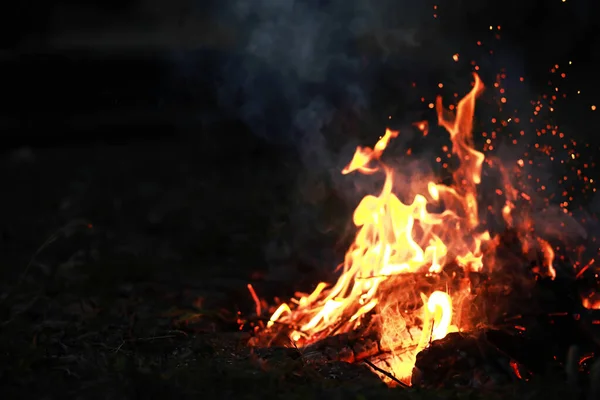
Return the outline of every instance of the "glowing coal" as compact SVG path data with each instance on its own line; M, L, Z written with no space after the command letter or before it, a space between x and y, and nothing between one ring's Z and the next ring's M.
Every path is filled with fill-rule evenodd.
M436 107L439 125L449 133L452 144L452 154L460 161L453 174L453 183L449 185L433 181L425 182L426 191L415 195L410 203L404 203L393 192L395 173L380 158L390 143L400 132L388 129L373 147L358 147L352 159L341 173L385 174L385 182L379 195L366 195L354 211L353 222L358 229L355 239L339 269L341 273L336 284L319 283L312 293L299 293L288 303L281 304L272 314L261 337L273 337L284 330L296 347L305 347L331 336L361 329L375 331L386 356L373 364L390 371L395 377L409 383L417 354L435 340L442 339L450 332L471 329L475 324L461 312L469 300L471 292L470 281L464 277L468 273L481 271L498 243L480 221L477 189L482 179L482 168L486 159L483 153L475 150L472 136L475 101L485 87L475 73L473 88L457 105L454 112L444 109L441 98L437 98ZM440 275L448 264L457 265L463 272L463 278L452 276L443 279L463 279L457 284L442 282L428 292L419 291L403 277L410 275L418 280ZM540 238L523 242L523 247L534 246L542 249L545 260L540 274L555 277L552 263L554 255L550 246ZM500 213L508 227L514 227L513 215L515 191L506 180L506 200Z

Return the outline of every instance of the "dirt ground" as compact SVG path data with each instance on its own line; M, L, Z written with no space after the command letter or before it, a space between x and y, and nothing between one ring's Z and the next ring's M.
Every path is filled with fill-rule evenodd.
M225 158L203 141L203 145L159 142L152 143L53 149L24 149L3 155L1 173L3 192L0 201L2 277L0 281L0 390L2 398L66 399L197 398L369 399L382 398L428 399L559 398L571 394L561 381L551 377L538 377L528 384L501 388L460 390L388 389L366 366L337 363L314 365L304 362L302 355L283 349L252 351L244 345L246 334L238 331L237 312L250 313L254 305L245 285L251 281L261 297L288 296L330 270L310 265L319 255L291 246L286 256L268 255L273 238L284 239L290 230L291 209L298 200L294 196L294 157L239 142ZM285 265L296 254L305 253L302 265ZM325 241L330 233L320 233L316 238Z

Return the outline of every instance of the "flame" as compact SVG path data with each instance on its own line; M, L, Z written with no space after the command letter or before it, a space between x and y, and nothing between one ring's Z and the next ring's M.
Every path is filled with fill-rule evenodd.
M330 335L351 331L361 326L364 316L376 308L379 319L380 345L391 354L385 361L399 379L410 379L416 354L432 341L444 338L448 332L459 330L453 323L453 295L443 291L435 291L428 296L421 293L422 306L416 311L402 310L404 294L411 288L389 283L395 278L417 273L434 274L441 272L444 265L452 260L466 270L479 271L482 267L481 245L490 238L489 232L480 230L476 197L476 186L480 183L484 155L473 148L472 128L476 97L483 91L483 84L475 73L473 88L457 105L455 114L443 108L441 97L437 99L436 108L439 124L449 132L453 151L460 162L453 175L454 186L428 181L426 193L416 194L410 203L404 204L393 192L394 172L379 159L391 140L400 132L388 129L373 147L358 147L351 161L342 171L344 175L356 171L365 174L371 174L381 171L386 175L381 193L364 197L355 210L352 220L358 229L355 240L346 254L340 277L333 287L321 282L312 293L292 300L295 305L281 304L272 315L266 327L273 328L275 324L293 327L290 337L301 346L315 342ZM439 212L431 212L429 208L444 209ZM425 131L426 125L422 124L417 127Z
M393 170L381 161L381 157L391 140L400 134L389 128L373 147L357 147L353 157L341 174L356 172L364 174L384 173L385 180L379 195L366 195L354 210L353 221L358 230L355 239L346 254L339 278L332 287L322 281L311 294L299 294L289 303L282 303L272 314L266 328L273 330L285 327L295 346L305 346L332 335L353 331L365 324L364 328L377 330L380 347L386 354L380 361L396 378L409 382L418 352L427 347L432 341L442 339L448 334L469 327L458 317L462 301L470 295L469 283L462 284L452 290L439 288L428 294L416 289L418 280L440 275L445 265L455 264L466 272L483 270L483 244L493 249L496 242L480 222L476 188L481 183L484 154L474 148L473 123L476 99L485 88L479 77L475 73L473 87L451 110L444 109L441 97L437 98L435 105L439 125L449 133L453 154L458 161L451 185L430 181L408 202L401 201L394 192L395 175ZM504 175L506 199L501 214L509 227L516 225L512 214L517 193ZM556 274L553 266L554 252L547 242L539 238L534 244L542 250L546 274L553 278ZM425 121L414 125L426 135L429 128ZM389 383L391 378L381 377ZM375 317L364 318L368 314Z
M591 310L600 310L600 295L596 293L592 293L589 297L583 297L582 300L582 304L584 308Z

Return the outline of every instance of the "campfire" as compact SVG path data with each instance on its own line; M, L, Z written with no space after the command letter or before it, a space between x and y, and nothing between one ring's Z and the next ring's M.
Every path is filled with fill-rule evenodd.
M536 367L522 365L524 359L497 348L514 340L526 340L527 313L540 313L543 307L531 298L538 287L572 287L564 284L556 286L555 247L537 233L527 206L522 205L528 195L516 188L508 168L474 148L473 125L476 100L485 87L476 73L472 90L454 107L445 109L440 96L436 102L437 123L449 134L452 145L448 157L456 160L450 184L434 179L409 188L403 186L393 168L383 161L382 156L391 141L400 135L399 131L388 129L373 147L357 147L353 158L341 173L381 174L386 178L380 193L365 196L354 211L353 220L358 232L339 269L339 278L333 286L321 281L311 293L296 293L294 298L273 308L267 322L257 325L251 344L257 346L283 345L300 349L307 359L322 357L350 362L363 361L389 385L409 385L431 379L432 370L443 370L447 358L443 351L452 342L462 356L451 357L455 365L474 346L479 348L466 368L473 369L473 359L485 353L496 352L509 368L506 375L519 380L526 379ZM565 312L546 313L548 325L556 325L561 316L571 323L578 323L585 318L585 325L594 325L593 316L581 316L582 311L600 308L593 294L574 305L564 298ZM490 204L483 203L480 186L485 170L501 183ZM577 358L578 369L594 356L587 353ZM425 134L429 133L427 122L414 124ZM249 286L257 305L257 314L261 314L260 303L253 289ZM596 347L591 332L586 338ZM517 310L511 317L511 306Z

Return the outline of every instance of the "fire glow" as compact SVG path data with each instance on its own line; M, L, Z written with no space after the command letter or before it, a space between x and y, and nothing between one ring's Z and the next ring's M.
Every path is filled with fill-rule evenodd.
M450 332L469 329L475 324L462 316L461 308L469 298L471 287L467 279L452 290L440 288L425 293L407 282L406 276L414 277L416 281L441 274L446 264L458 265L465 273L481 271L484 267L484 254L494 248L494 240L479 219L477 188L480 183L485 156L473 147L473 122L476 99L485 87L475 73L473 88L457 105L454 112L444 109L440 96L435 105L439 125L449 133L452 144L452 152L460 162L453 173L453 183L449 185L429 181L423 193L416 194L410 203L404 204L393 192L395 175L393 170L382 162L381 157L391 140L398 136L399 132L388 129L373 147L358 147L352 159L341 173L385 174L385 182L379 195L366 195L354 211L353 221L358 230L354 242L347 252L338 281L332 287L320 282L311 294L298 293L290 302L281 304L273 313L263 334L271 334L281 327L291 327L287 334L297 347L304 347L330 336L357 330L366 322L365 315L374 314L368 323L377 331L381 348L387 352L385 358L374 360L373 365L389 371L398 379L409 383L417 354L435 340L442 339ZM543 273L552 278L556 275L551 263L554 255L549 245L541 239L536 239L545 257ZM512 225L514 205L509 195L501 212L507 225ZM391 382L390 377L382 376L385 381ZM515 191L507 186L506 192Z

